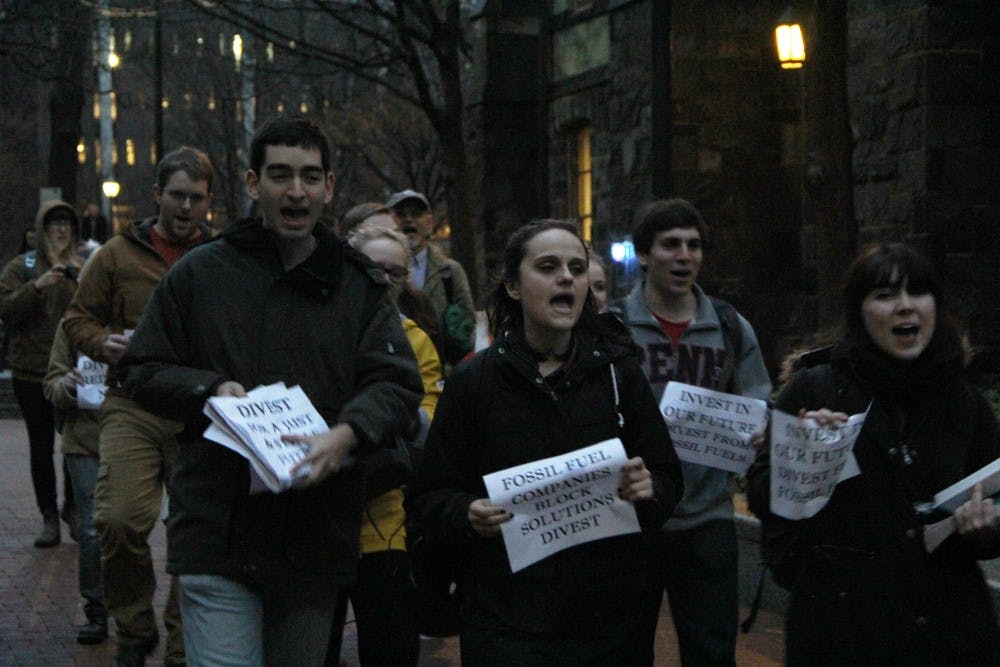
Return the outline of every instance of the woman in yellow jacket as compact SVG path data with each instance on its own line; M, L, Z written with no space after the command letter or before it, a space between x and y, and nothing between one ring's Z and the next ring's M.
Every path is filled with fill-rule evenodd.
M417 665L419 650L419 639L415 609L415 594L409 559L406 552L403 502L404 494L402 485L370 499L365 506L361 532L362 559L359 563L357 582L347 593L353 606L358 638L359 657L362 666L392 665L402 667ZM390 286L390 296L399 304L399 294L408 289L409 266L412 262L406 238L397 231L373 225L360 225L351 232L348 240L351 246L368 256L385 270ZM402 325L417 358L425 393L419 409L420 429L413 442L419 447L425 437L443 386L441 363L435 346L428 334L414 321L401 313ZM336 666L338 662L341 627L336 618L326 664Z

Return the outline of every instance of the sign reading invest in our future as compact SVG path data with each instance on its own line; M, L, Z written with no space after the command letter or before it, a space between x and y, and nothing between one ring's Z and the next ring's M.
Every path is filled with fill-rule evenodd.
M768 411L766 401L711 390L678 382L669 382L660 401L660 411L667 424L678 457L683 461L743 474L753 462L756 453L751 444L751 438L755 432L762 431L766 422Z

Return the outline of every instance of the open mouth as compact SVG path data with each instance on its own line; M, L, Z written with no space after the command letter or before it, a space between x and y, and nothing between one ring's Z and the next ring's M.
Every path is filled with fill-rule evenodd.
M918 325L914 323L905 323L893 327L892 330L893 335L905 337L916 337L920 330Z
M416 226L412 224L403 224L400 229L405 234L417 234L418 230Z
M671 271L670 270L671 275L675 277L684 279L689 278L692 274L691 270L687 269L676 269Z
M309 213L308 208L290 207L284 207L280 210L282 215L286 221L290 221L294 223L304 223Z
M572 311L575 304L575 297L571 294L559 294L550 299L550 304L556 309L562 311Z

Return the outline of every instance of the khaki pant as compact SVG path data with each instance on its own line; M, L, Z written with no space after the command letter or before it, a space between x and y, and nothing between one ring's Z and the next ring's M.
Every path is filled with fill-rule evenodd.
M162 419L143 410L132 400L108 395L101 409L100 466L95 495L95 523L101 537L101 570L108 613L116 622L119 645L140 645L158 635L152 604L156 583L148 537L161 513L164 484L168 478L177 436L183 428L180 423ZM177 595L177 577L172 577L163 621L168 633L165 654L166 663L184 663L183 637Z

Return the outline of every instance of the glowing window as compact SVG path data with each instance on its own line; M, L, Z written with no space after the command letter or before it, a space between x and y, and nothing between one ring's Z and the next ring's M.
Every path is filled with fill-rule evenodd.
M135 164L135 147L133 139L126 139L125 145L126 149L126 164L131 166Z

